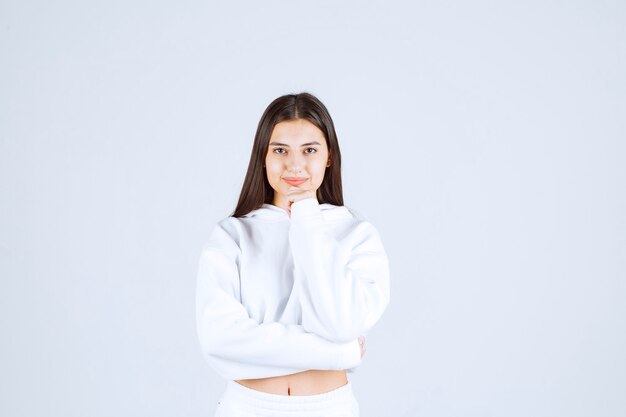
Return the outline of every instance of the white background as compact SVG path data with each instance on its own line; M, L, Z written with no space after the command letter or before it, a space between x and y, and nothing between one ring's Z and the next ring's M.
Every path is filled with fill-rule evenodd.
M367 355L358 373L350 375L363 417L394 416L534 416L626 416L626 52L626 5L618 1L222 1L0 1L0 416L211 416L226 383L204 362L195 334L194 297L198 256L212 225L233 211L247 166L256 125L265 107L279 95L306 90L320 97L336 122L343 159L345 203L361 212L379 229L392 265L392 297L388 310L367 339Z

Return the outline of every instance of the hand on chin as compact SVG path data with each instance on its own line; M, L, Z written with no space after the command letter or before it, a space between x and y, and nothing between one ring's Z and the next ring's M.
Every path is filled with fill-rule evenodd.
M314 190L308 189L304 189L299 186L293 186L287 191L286 198L286 209L290 217L291 209L291 205L296 202L308 198L312 198L310 197L316 198L316 194Z

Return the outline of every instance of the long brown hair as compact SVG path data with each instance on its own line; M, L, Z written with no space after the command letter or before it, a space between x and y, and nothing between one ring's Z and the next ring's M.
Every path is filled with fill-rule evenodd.
M326 169L323 181L316 193L318 202L343 206L343 197L341 175L341 156L333 121L326 107L318 98L307 92L296 94L289 94L279 97L270 103L262 115L257 128L247 171L237 205L234 211L230 216L241 217L264 204L273 202L274 191L269 182L263 165L269 148L269 141L275 125L281 122L302 119L309 121L323 132L328 147L331 164Z

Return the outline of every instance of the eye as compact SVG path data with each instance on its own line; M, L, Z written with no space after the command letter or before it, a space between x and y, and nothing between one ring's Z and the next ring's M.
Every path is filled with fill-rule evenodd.
M276 152L278 151L282 151L285 149L283 148L276 148L272 151L275 153L281 154L283 152Z
M313 152L306 152L307 153L316 153L317 151L317 149L312 147L306 148L307 151L309 150L313 150Z

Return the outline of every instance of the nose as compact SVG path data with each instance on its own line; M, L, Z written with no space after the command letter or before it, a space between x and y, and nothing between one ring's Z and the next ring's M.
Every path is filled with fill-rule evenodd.
M293 154L288 157L288 158L286 162L286 166L288 171L295 173L300 173L302 170L305 164L304 157L299 155L295 155Z

